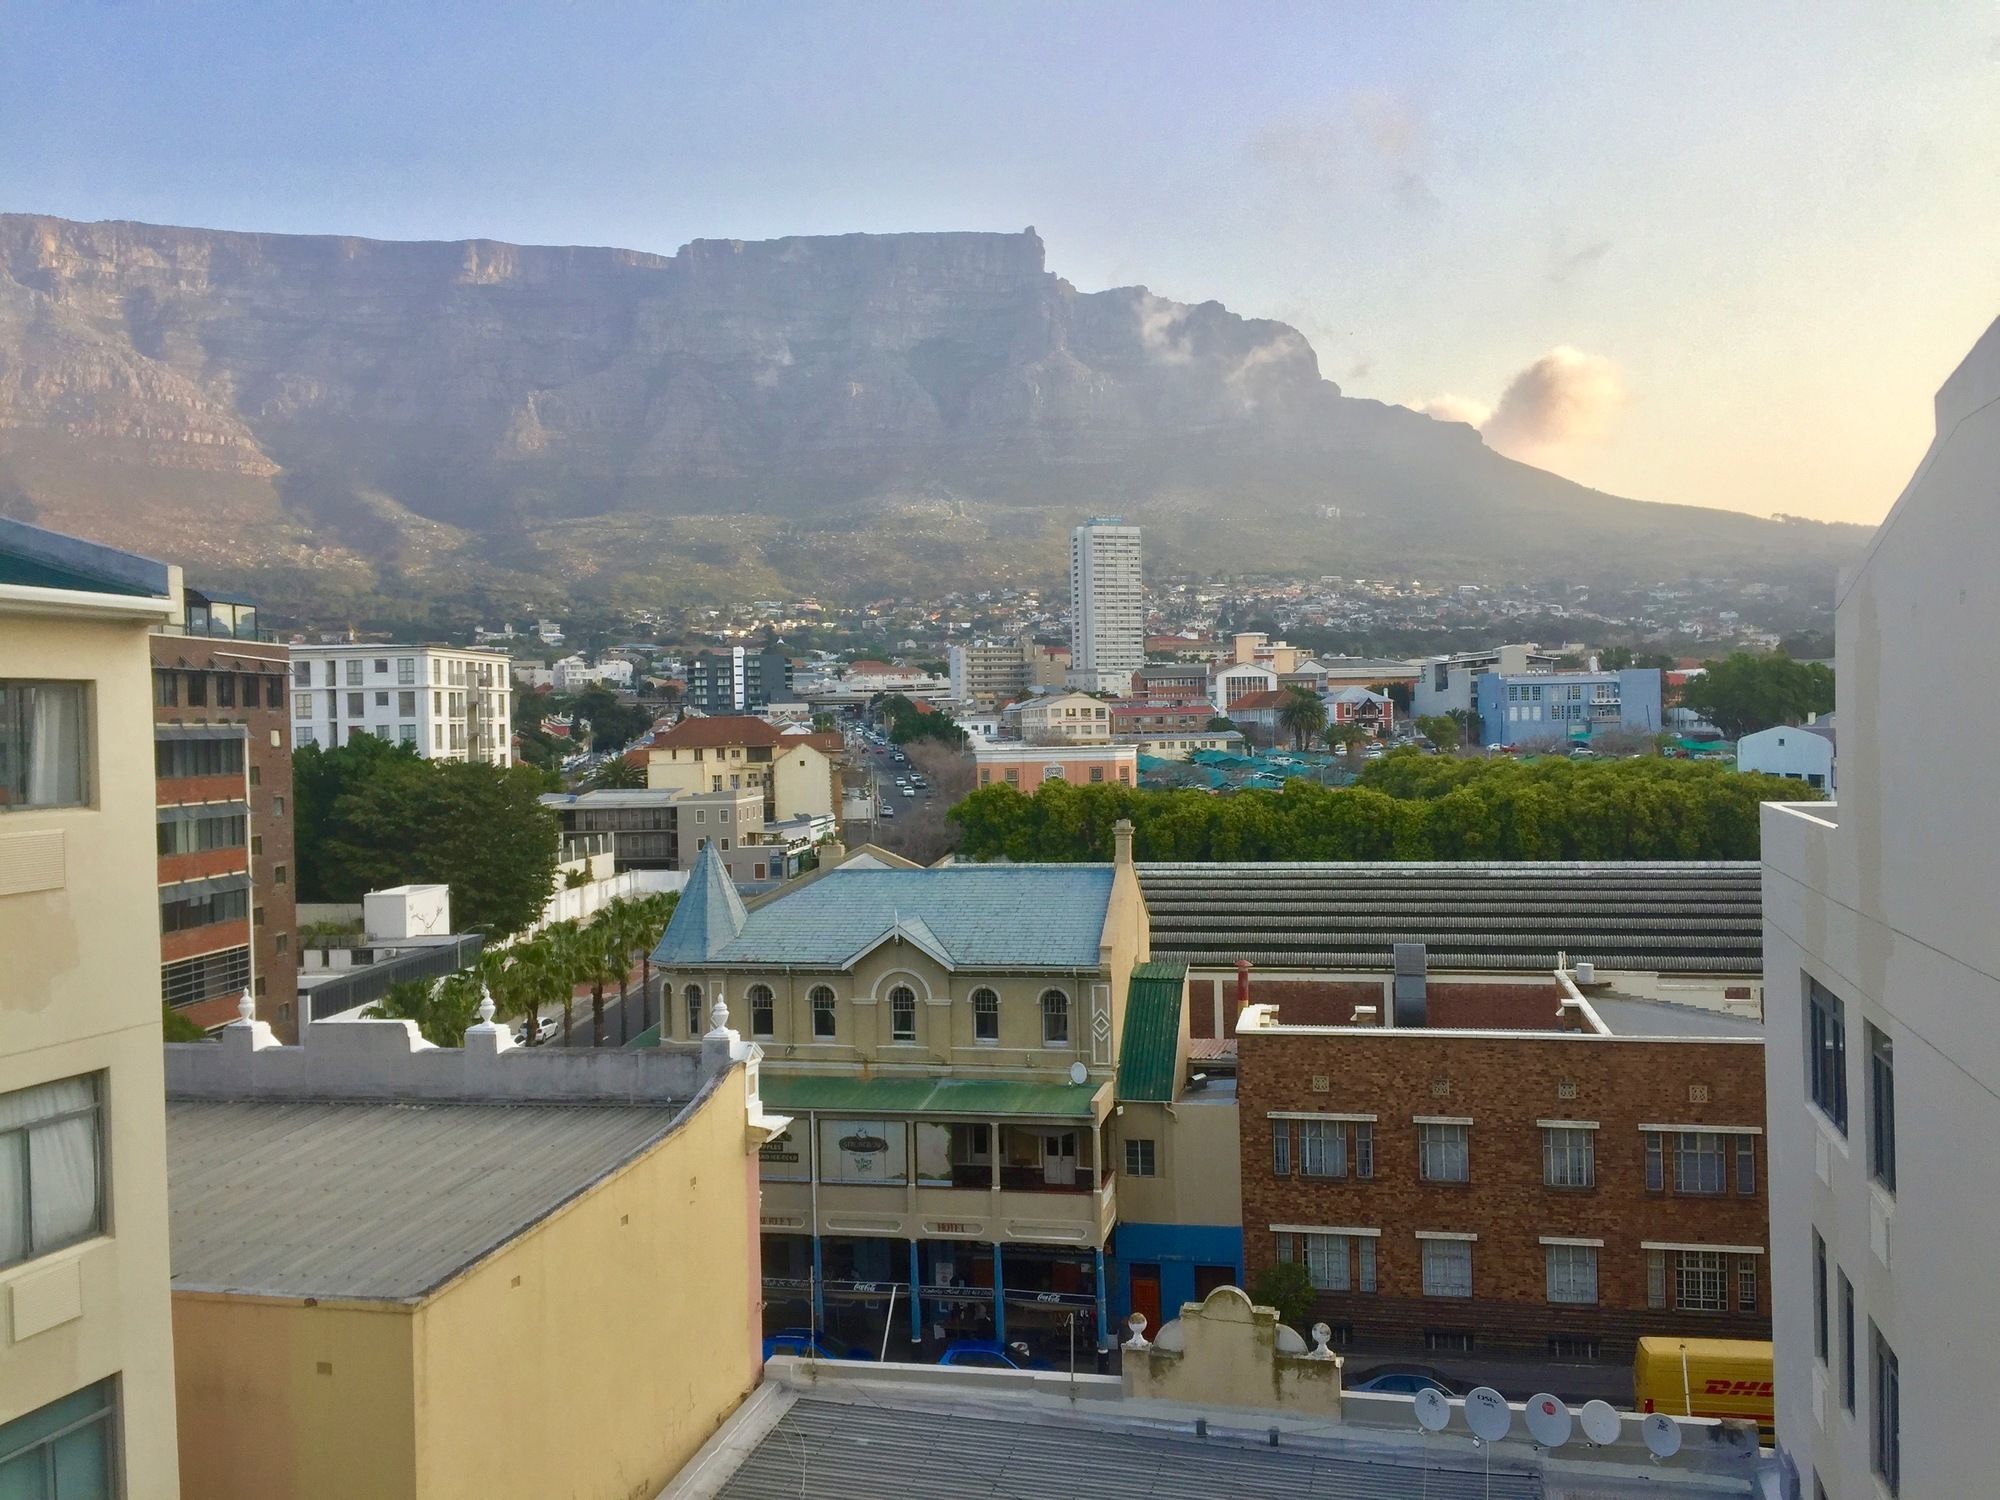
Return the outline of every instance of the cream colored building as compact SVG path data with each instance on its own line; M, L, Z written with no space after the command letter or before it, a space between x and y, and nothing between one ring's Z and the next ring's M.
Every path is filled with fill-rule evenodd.
M1079 692L1031 699L1019 704L1017 710L1021 740L1032 745L1067 744L1106 744L1112 739L1112 723L1109 702Z
M1839 803L1766 804L1762 828L1767 1084L1778 1446L1806 1494L1841 1500L1993 1494L2000 1469L2000 1428L1992 1419L2000 1328L1990 1251L2000 1235L2000 1039L2000 932L1992 907L2000 856L2000 811L1991 771L2000 704L1984 692L1956 696L1948 725L1934 725L1937 685L1980 682L2000 620L1991 574L2000 552L2000 322L1993 324L1937 394L1935 440L1836 599Z
M804 816L839 815L839 790L836 769L838 734L784 731L762 719L741 714L687 718L655 737L647 752L647 787L701 793L756 788L765 792L765 822L780 822Z
M261 1022L226 1026L219 1042L168 1048L175 1331L183 1486L205 1500L474 1500L516 1495L618 1500L659 1491L760 1378L756 1152L785 1123L762 1114L756 1049L721 1031L692 1047L619 1053L516 1047L504 1026L476 1025L458 1050L429 1047L407 1022L365 1021L308 1027L301 1047L281 1048Z
M176 1495L163 1120L150 631L174 617L180 595L178 569L0 518L0 952L7 968L0 984L0 1492L40 1495L45 1463L66 1476L65 1500L171 1500Z

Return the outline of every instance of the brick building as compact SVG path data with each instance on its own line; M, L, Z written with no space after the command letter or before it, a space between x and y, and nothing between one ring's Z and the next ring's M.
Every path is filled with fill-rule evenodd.
M1251 1280L1280 1259L1306 1264L1337 1342L1360 1352L1628 1362L1640 1334L1770 1337L1762 1026L1755 1019L1656 1000L1585 996L1557 973L1540 1000L1506 984L1484 1002L1469 989L1442 1002L1436 1014L1402 994L1368 1025L1286 1025L1271 1006L1248 1008L1237 1028L1246 1271Z
M1157 735L1172 732L1202 732L1215 716L1212 708L1203 700L1130 699L1115 700L1109 707L1113 735Z
M236 1019L238 998L246 987L255 995L258 1015L288 1040L296 1037L297 972L289 689L290 651L283 645L259 639L254 605L217 599L185 587L180 621L150 638L154 683L154 722L162 998L193 1023L210 1029Z

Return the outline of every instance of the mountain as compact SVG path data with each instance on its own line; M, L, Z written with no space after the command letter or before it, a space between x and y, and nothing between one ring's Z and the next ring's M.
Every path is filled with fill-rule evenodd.
M355 594L486 593L552 601L566 592L637 602L781 588L844 595L1054 572L1067 527L1087 513L1117 512L1146 527L1149 565L1198 569L1661 577L1697 572L1829 578L1862 532L1608 497L1490 452L1472 429L1340 393L1296 329L1126 287L1085 294L1049 271L1034 230L692 242L672 257L627 250L273 235L0 214L0 512L147 548L208 576L254 573L268 603Z

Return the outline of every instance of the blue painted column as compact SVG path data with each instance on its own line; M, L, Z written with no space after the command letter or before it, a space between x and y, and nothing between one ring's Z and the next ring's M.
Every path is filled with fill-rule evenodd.
M823 1262L821 1237L815 1233L812 1238L812 1285L811 1290L812 1326L815 1333L822 1331L825 1326L823 1295Z
M1096 1308L1098 1343L1099 1350L1108 1348L1109 1330L1107 1315L1105 1260L1103 1249L1098 1248L1095 1253Z
M912 1337L920 1349L923 1335L923 1316L921 1302L921 1283L919 1265L919 1241L913 1240L909 1243L910 1253L910 1304Z
M1004 1348L1006 1341L1006 1320L1004 1298L1004 1277L1002 1244L996 1241L992 1247L992 1256L995 1302L995 1338Z

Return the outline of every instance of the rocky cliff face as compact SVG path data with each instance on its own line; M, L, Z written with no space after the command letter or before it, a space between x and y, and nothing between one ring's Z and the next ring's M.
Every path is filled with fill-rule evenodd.
M1611 500L1490 455L1470 431L1340 395L1295 329L1125 288L1083 294L1047 270L1038 236L962 233L693 242L671 257L619 250L244 234L0 215L0 508L122 540L149 532L188 560L483 573L520 580L592 574L645 587L770 575L813 586L874 584L913 565L944 575L1004 561L1033 562L1074 510L1121 507L1152 529L1160 550L1214 566L1425 554L1434 533L1531 553L1541 532L1570 548L1578 524L1611 535L1678 525L1741 547L1763 523Z

